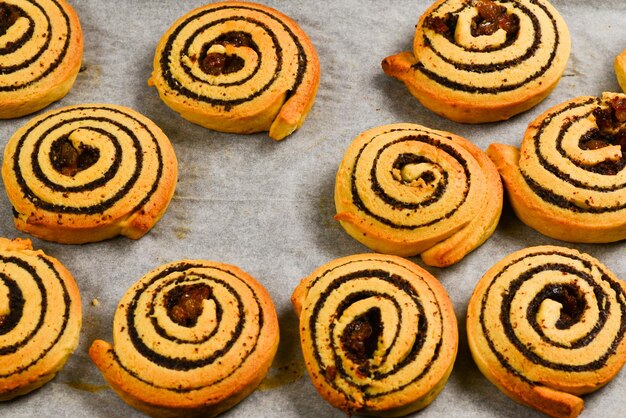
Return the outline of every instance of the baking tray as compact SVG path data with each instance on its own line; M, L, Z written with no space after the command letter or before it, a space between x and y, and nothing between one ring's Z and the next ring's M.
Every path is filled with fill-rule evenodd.
M122 238L85 245L63 245L33 239L33 244L64 263L77 280L83 300L83 326L79 346L66 365L53 381L31 394L0 405L2 417L142 417L140 413L123 403L108 387L86 353L94 338L112 340L111 327L116 304L129 287L148 271L164 263L185 258L207 259L237 265L258 279L270 292L277 308L281 329L281 341L274 365L261 387L223 417L345 417L344 413L329 406L316 392L304 369L297 333L297 320L290 303L290 294L298 282L318 266L339 257L369 250L349 237L334 220L333 186L336 171L346 146L362 131L378 125L399 122L412 122L462 135L484 150L492 141L518 145L529 122L546 109L572 97L620 90L613 71L613 59L626 45L626 3L622 0L595 2L580 0L553 0L571 29L572 51L565 74L553 93L538 106L505 122L473 126L451 122L425 110L400 82L384 75L379 64L384 57L411 48L414 26L431 1L263 1L295 19L311 38L319 54L322 76L316 101L303 127L280 143L272 140L264 133L248 135L216 133L186 122L162 103L155 89L148 87L155 47L162 34L177 18L207 1L70 0L79 15L85 39L83 69L69 95L46 110L74 104L111 103L128 106L148 116L162 128L174 145L179 162L179 178L176 193L163 219L139 241ZM543 415L512 402L482 376L472 360L465 335L466 305L476 282L493 263L505 255L528 246L551 244L570 246L597 257L621 278L626 278L626 244L580 245L554 241L521 224L507 204L493 237L459 263L443 269L426 267L441 281L451 296L459 322L459 351L453 372L444 390L429 407L414 416L435 417L536 417ZM583 416L626 417L626 374L622 371L608 386L586 397ZM10 202L0 192L0 236L27 237L13 227ZM1 146L30 117L0 122Z

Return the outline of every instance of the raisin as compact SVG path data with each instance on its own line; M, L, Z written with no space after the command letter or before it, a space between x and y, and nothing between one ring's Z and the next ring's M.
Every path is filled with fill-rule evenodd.
M195 325L199 316L202 314L203 306L203 300L208 299L211 295L211 290L209 286L202 284L196 284L194 285L180 286L171 290L166 296L165 302L169 317L177 324L188 327Z

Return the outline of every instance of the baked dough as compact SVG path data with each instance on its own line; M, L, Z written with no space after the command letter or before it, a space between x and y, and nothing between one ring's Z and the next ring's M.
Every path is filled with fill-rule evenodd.
M557 84L566 66L570 51L570 36L564 20L549 2L544 0L491 1L487 0L438 0L422 15L416 28L412 52L405 52L385 58L381 64L385 73L404 82L410 91L425 107L442 116L457 122L478 123L505 120L534 106L545 98Z
M444 387L453 366L457 351L458 341L457 323L451 302L445 290L435 278L422 268L401 257L377 254L361 254L337 259L321 266L300 282L293 294L292 301L300 322L300 337L305 363L314 385L322 397L335 407L347 413L393 417L406 415L429 405Z
M76 13L65 0L14 0L0 3L0 119L14 118L35 112L64 97L72 87L80 68L83 50L83 39L80 24Z
M31 241L27 239L10 240L5 238L0 238L0 402L31 392L50 381L63 366L78 344L82 316L79 290L71 274L58 260L32 248Z
M89 351L89 355L113 389L128 404L154 417L212 417L232 407L253 391L268 371L278 346L279 333L277 316L270 295L256 280L238 268L227 264L201 260L183 260L164 265L148 273L130 288L119 303L113 323L113 345L101 340L94 341Z
M158 44L154 60L154 70L148 84L156 86L162 100L171 108L193 123L221 132L246 133L268 131L271 138L281 140L300 127L313 104L319 83L320 67L315 49L309 38L293 20L276 10L259 4L233 1L211 3L193 10L176 21L163 36Z
M618 82L623 92L626 93L626 49L615 58L614 65L615 70Z
M457 349L457 325L451 303L444 289L434 277L416 265L400 257L375 254L362 254L337 259L320 267L301 282L294 292L292 301L300 322L300 335L306 365L314 384L321 396L333 405L349 414L400 416L422 409L430 403L443 388L453 365Z
M605 93L600 97L583 96L569 100L550 109L539 116L528 126L520 150L510 145L491 144L486 151L499 169L515 213L526 224L547 236L569 242L600 243L618 241L626 238L626 94Z
M177 177L177 163L173 148L166 136L152 121L137 112L125 107L105 104L92 104L67 107L46 113L31 120L12 136L5 148L2 174L6 191L13 208L15 224L18 229L45 240L74 244L104 240L120 234L136 239L144 235L162 216L173 195Z
M502 186L497 170L484 152L464 138L450 133L431 129L415 124L392 124L373 128L361 134L348 146L336 176L335 191L336 219L352 237L375 251L408 257L420 254L425 264L442 267L456 263L491 236L498 222L503 203Z
M467 336L472 355L481 372L503 392L514 400L554 417L576 417L583 408L583 401L579 396L597 390L611 380L619 371L626 360L626 285L595 258L572 249L553 246L541 246L524 249L509 255L494 265L479 281L469 302L467 317Z

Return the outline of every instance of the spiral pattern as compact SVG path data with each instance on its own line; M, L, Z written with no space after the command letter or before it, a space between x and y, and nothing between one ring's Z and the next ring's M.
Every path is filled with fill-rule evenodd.
M527 129L520 150L506 145L492 144L487 151L501 173L514 209L521 220L538 231L553 238L574 242L610 242L626 239L626 95L605 93L602 97L579 97L558 105L539 116ZM617 120L620 112L624 113L622 123Z
M234 266L201 260L184 260L162 266L147 274L129 289L118 305L113 325L114 347L103 341L94 341L89 354L106 379L125 401L153 416L186 416L193 412L201 416L213 416L231 407L250 393L259 383L269 368L278 345L278 323L273 304L267 291L251 277Z
M162 99L167 105L192 122L216 130L225 132L248 133L269 130L270 137L279 140L289 135L302 124L314 100L319 82L320 69L316 52L309 38L292 19L271 8L253 3L226 1L203 6L192 11L175 22L162 38L155 53L154 70L150 82L157 88Z
M137 239L149 230L163 214L174 192L177 174L177 162L171 143L154 123L142 115L128 108L111 105L80 105L61 109L36 117L16 132L6 146L2 173L8 196L13 206L16 226L21 230L44 239L67 243L78 243L102 240L120 234Z
M447 118L460 122L477 123L503 120L532 107L544 99L557 84L566 66L570 51L570 39L566 23L548 1L536 0L493 1L489 0L439 0L422 15L416 29L412 53L406 52L386 58L383 62L383 68L387 74L402 80L424 106Z
M468 307L467 330L470 348L475 360L483 374L511 398L552 416L576 416L583 409L583 401L577 396L596 390L614 377L626 361L626 344L623 339L626 328L626 286L595 258L571 249L552 246L540 246L519 251L506 257L489 270L476 286Z
M421 253L424 262L430 265L443 266L453 264L484 242L493 232L500 216L502 205L502 186L497 171L487 156L478 148L462 137L412 124L391 124L365 131L354 140L347 149L337 173L335 188L336 218L352 237L376 251L403 256L412 256Z
M300 336L307 369L319 393L334 406L348 413L401 416L427 406L444 387L456 356L458 339L456 319L447 293L434 277L416 265L400 257L384 255L363 254L338 259L320 267L302 281L293 294L292 299L300 320Z
M0 3L0 103L0 118L13 118L34 112L65 96L71 87L78 73L81 63L83 44L81 28L75 12L64 0L8 0Z
M81 302L77 286L69 272L55 259L46 255L40 251L33 251L29 240L8 240L0 237L0 400L7 400L29 392L41 386L54 377L57 371L62 368L68 357L77 346L81 323Z

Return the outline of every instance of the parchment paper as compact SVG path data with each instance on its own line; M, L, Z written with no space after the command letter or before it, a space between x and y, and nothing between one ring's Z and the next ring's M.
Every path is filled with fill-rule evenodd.
M157 265L186 258L203 258L237 265L258 279L271 293L280 317L281 343L274 367L261 388L223 416L232 417L345 417L344 413L329 406L316 392L304 370L297 334L297 321L289 300L295 285L315 268L335 258L370 251L349 237L334 220L333 190L335 173L347 145L362 131L378 125L399 122L413 122L465 136L484 150L492 141L519 145L527 124L541 112L572 97L620 90L613 71L613 59L626 45L626 3L622 1L553 0L571 29L572 51L566 73L552 94L537 107L506 122L473 126L454 123L437 116L422 107L401 83L384 75L379 64L384 57L411 48L415 23L431 1L379 1L375 0L315 1L262 1L294 18L310 36L320 56L322 76L316 101L302 129L277 144L264 133L246 136L213 132L184 121L161 102L155 89L147 87L155 47L162 34L176 19L207 0L180 1L70 0L79 15L85 39L84 68L68 96L45 110L81 103L112 103L130 106L154 120L173 142L180 165L177 191L167 212L151 232L138 241L122 238L80 246L61 245L33 239L33 245L64 262L79 284L83 302L83 327L79 346L62 371L46 386L28 395L0 405L2 417L141 417L140 413L123 403L107 386L86 352L96 337L111 341L112 318L119 299L134 282ZM444 269L428 268L444 285L452 298L459 323L459 351L454 370L444 390L430 406L414 416L435 417L537 417L541 415L510 400L481 375L471 358L465 335L466 304L478 279L498 259L527 246L550 244L570 246L597 257L622 279L626 279L626 242L606 245L568 244L550 239L521 224L507 204L494 236L458 264ZM622 371L608 386L585 398L584 417L626 417L626 372ZM14 229L10 205L4 193L0 193L0 236L28 237ZM31 116L0 122L0 146L28 120Z

